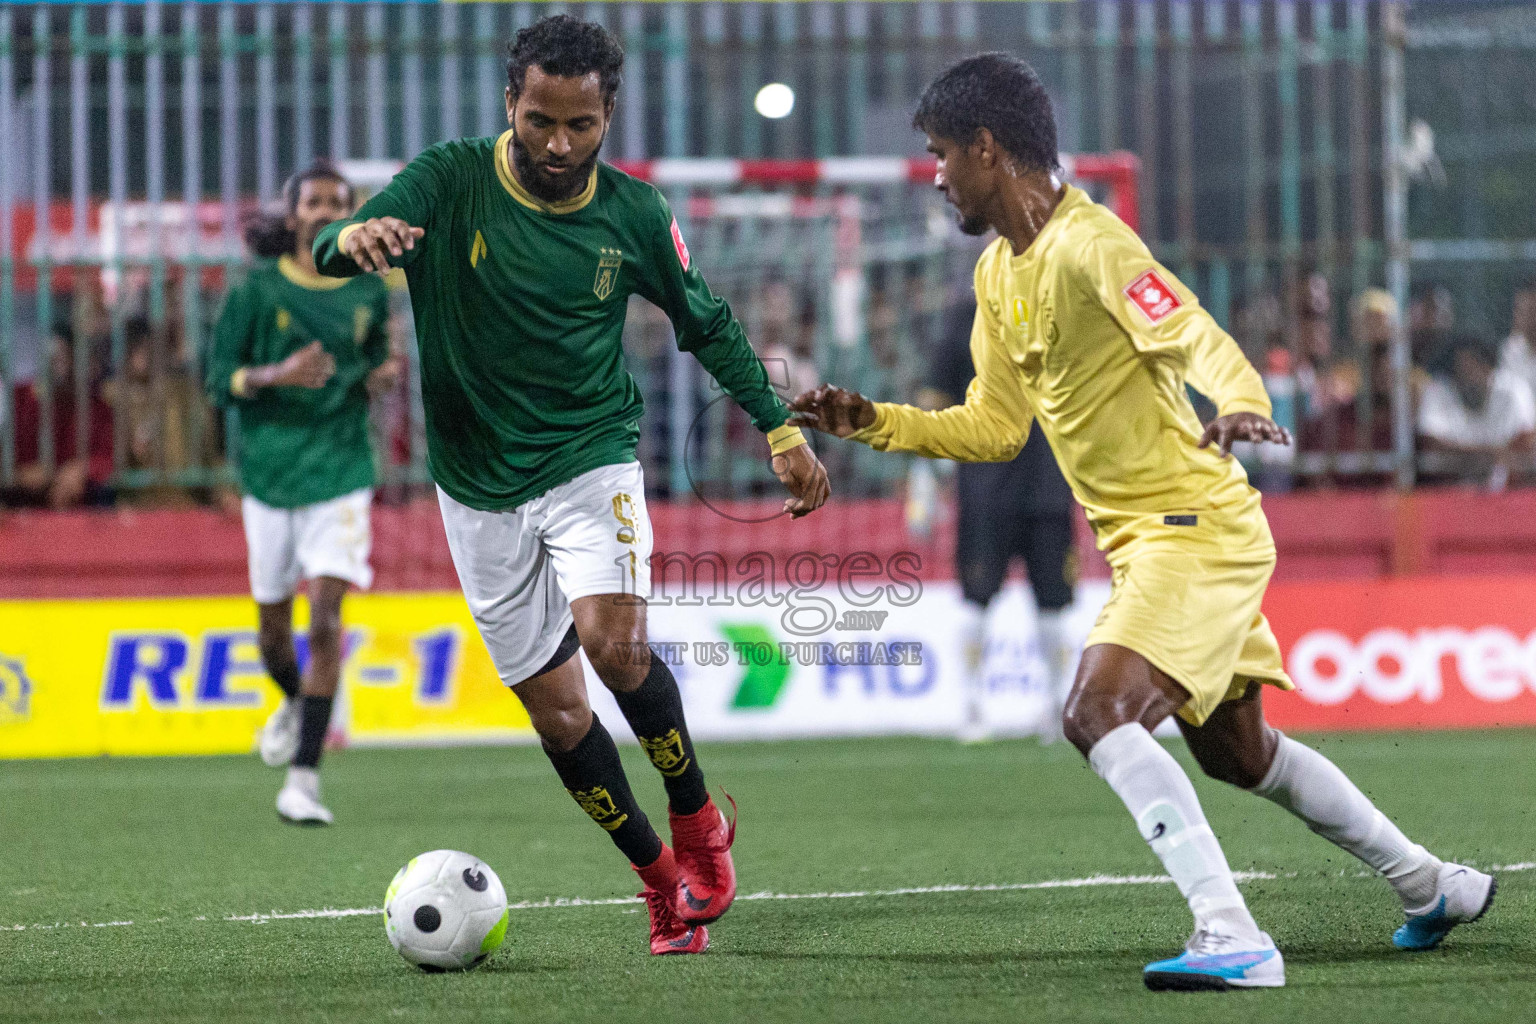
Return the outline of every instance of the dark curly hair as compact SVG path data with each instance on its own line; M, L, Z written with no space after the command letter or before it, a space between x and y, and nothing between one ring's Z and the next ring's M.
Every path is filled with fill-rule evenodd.
M624 51L616 37L600 25L565 14L559 14L544 18L518 31L507 51L507 81L514 101L521 95L527 68L536 64L547 74L562 77L581 77L594 72L598 73L604 104L611 104L621 83Z
M944 71L923 93L912 122L915 129L959 143L971 143L978 129L987 128L1002 148L1027 169L1051 172L1059 169L1058 141L1051 100L1034 69L1026 61L1003 52L987 52L962 60Z
M349 203L354 197L353 185L332 165L322 160L291 176L283 186L283 212L257 211L243 218L242 233L247 245L255 256L262 258L274 258L293 253L297 245L297 236L287 227L286 218L297 211L302 185L310 180L328 180L337 182L347 188Z

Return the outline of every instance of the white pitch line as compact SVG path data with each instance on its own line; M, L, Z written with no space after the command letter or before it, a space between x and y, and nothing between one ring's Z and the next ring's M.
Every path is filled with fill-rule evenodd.
M1019 883L955 884L887 889L786 893L767 891L738 895L739 901L852 899L934 894L1003 892L1110 886L1171 884L1172 880L1168 875L1097 875L1078 878ZM382 914L382 907L361 908L326 908L281 912L227 915L220 919L226 922L265 924L273 921L346 918ZM527 910L640 904L639 898L561 898L509 903L508 910ZM131 926L136 922L130 920L93 923L84 921L7 925L0 925L0 932L38 931L71 928L95 928ZM1298 877L1294 872L1281 876L1270 872L1249 871L1233 873L1238 882ZM1508 873L1536 870L1536 860L1489 866L1488 871ZM1375 872L1358 872L1355 877L1375 877ZM171 919L160 917L142 923L162 923ZM199 921L210 920L205 914L189 919Z

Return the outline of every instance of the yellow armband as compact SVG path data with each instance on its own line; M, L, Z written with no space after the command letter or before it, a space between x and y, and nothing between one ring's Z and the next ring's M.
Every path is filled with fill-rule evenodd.
M230 381L230 388L231 394L238 398L248 397L247 380L249 372L248 368L243 367L236 370L233 374Z
M337 239L337 251L342 255L348 255L346 248L346 243L351 234L364 226L360 223L346 225L338 234Z
M777 455L796 447L806 444L807 440L801 430L795 425L785 424L768 432L766 436L771 448L771 454Z

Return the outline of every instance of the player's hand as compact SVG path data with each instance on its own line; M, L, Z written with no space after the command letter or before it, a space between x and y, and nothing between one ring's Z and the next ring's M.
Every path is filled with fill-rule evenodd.
M369 395L375 397L391 392L398 386L403 370L403 361L397 356L391 356L368 374L366 381L366 387Z
M807 426L843 438L871 425L875 419L874 403L856 391L825 384L802 394L788 404L793 413L787 422L797 426Z
M1198 446L1203 449L1213 444L1219 444L1221 458L1229 458L1232 444L1239 441L1267 442L1290 446L1292 439L1290 433L1267 417L1251 412L1240 412L1219 417L1208 424L1203 433Z
M335 358L325 351L319 341L313 341L303 348L291 354L280 363L270 381L271 385L318 389L323 388L335 373L336 365Z
M401 257L405 251L413 249L416 241L425 235L424 228L410 226L398 217L369 218L347 236L345 251L364 271L385 274L391 269L389 259Z
M785 501L784 510L796 518L802 517L822 506L830 495L830 486L826 470L808 444L800 444L772 457L772 468L779 480L793 496Z

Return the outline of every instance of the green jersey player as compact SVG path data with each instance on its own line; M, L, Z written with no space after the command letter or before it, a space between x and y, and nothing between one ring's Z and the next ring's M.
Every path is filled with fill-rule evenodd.
M247 226L246 239L259 261L227 295L208 365L207 388L217 406L234 409L238 422L238 469L245 494L242 505L253 597L258 605L258 642L263 664L285 697L258 737L261 756L270 766L289 766L276 808L285 821L329 825L333 815L319 800L318 766L339 680L342 657L341 603L350 586L365 588L371 583L369 513L375 474L367 418L369 393L387 390L398 380L398 364L389 357L387 291L378 278L343 281L318 275L312 258L312 240L325 225L348 215L354 207L352 187L332 169L322 164L295 175L284 187L285 215L257 218ZM307 669L302 674L292 635L292 598L302 579L311 580Z
M729 850L735 831L707 794L674 677L645 642L652 536L636 449L642 401L622 361L621 338L628 296L640 294L670 315L680 348L693 354L764 432L775 472L791 493L784 509L797 517L817 509L828 498L827 476L780 401L728 306L706 286L660 193L598 160L621 77L623 50L604 28L559 14L520 31L510 48L505 102L510 129L499 137L446 142L421 154L349 221L333 224L315 239L320 272L342 276L404 266L417 324L429 458L449 544L465 596L500 677L522 700L563 785L631 861L645 885L653 954L702 952L709 941L705 927L731 905L737 887ZM663 844L632 795L612 739L588 704L577 648L583 648L663 779L669 797L672 849Z

